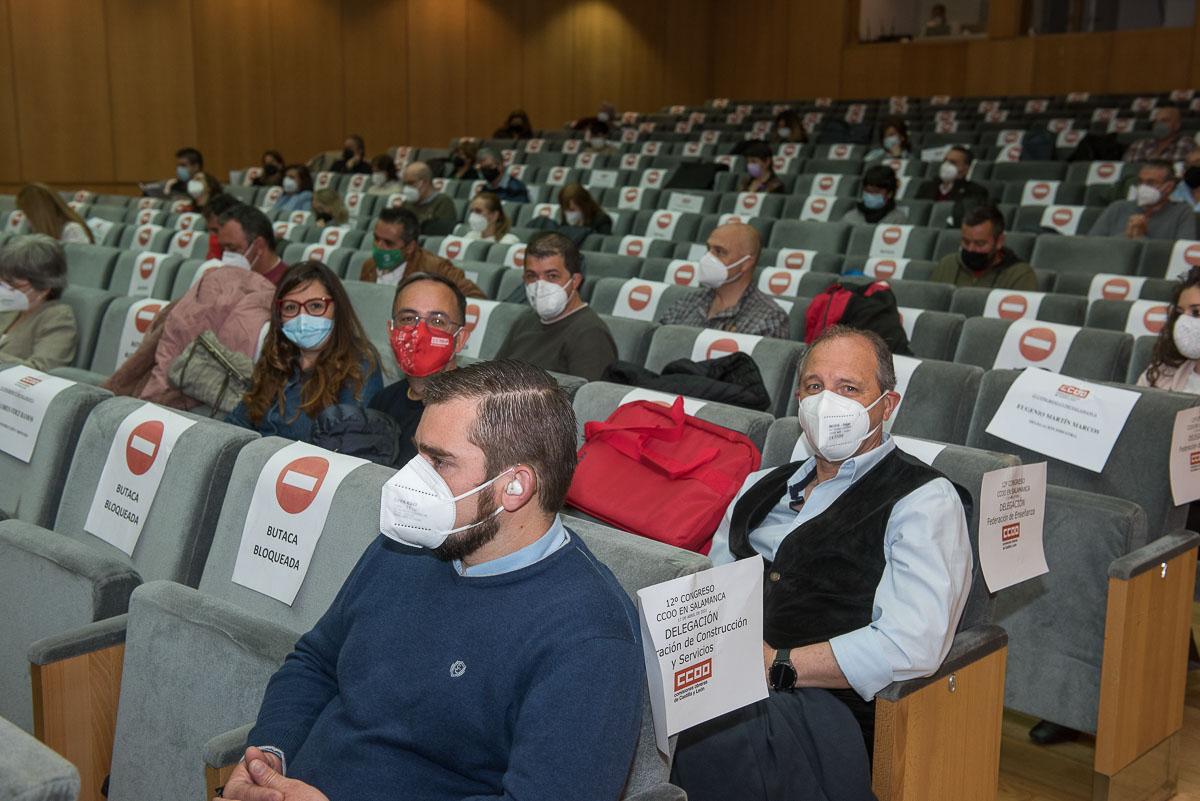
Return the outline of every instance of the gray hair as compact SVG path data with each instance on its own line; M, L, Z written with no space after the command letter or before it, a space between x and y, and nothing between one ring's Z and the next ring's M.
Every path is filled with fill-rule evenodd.
M417 181L432 181L433 177L433 172L427 163L418 161L409 164L406 168L405 172L412 175Z
M479 148L476 158L477 162L489 157L494 160L499 164L503 164L503 160L499 153L493 148L489 147Z
M798 372L798 380L802 380L809 359L814 350L823 343L837 339L848 337L857 337L866 341L874 350L876 358L876 378L882 392L893 392L897 384L893 356L888 346L881 336L873 331L838 324L828 327L808 346Z
M67 263L64 248L59 241L45 234L23 234L12 237L0 250L0 279L10 283L14 281L28 282L32 288L39 291L49 290L49 299L58 299L67 285Z

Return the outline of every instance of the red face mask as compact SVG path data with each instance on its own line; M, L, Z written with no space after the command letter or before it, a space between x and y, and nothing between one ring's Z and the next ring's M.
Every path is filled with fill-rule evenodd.
M209 246L206 255L206 259L219 259L223 252L215 234L209 234Z
M397 362L405 374L412 377L426 377L441 370L455 355L455 341L454 336L445 332L431 330L423 320L416 325L402 327L392 326L389 332L390 343Z

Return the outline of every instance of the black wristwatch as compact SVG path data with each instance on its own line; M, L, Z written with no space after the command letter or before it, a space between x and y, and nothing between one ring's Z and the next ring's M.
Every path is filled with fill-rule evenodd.
M781 649L776 651L776 656L769 670L769 679L771 688L778 691L790 691L794 689L797 677L797 673L790 660L790 649Z

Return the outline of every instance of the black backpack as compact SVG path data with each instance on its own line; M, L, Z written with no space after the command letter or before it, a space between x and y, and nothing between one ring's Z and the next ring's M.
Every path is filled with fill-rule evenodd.
M877 281L866 284L854 284L846 285L836 281L813 299L806 312L806 324L805 343L811 343L829 327L838 324L857 329L873 331L883 339L893 354L912 355L894 294L886 282Z
M312 444L331 451L368 460L385 466L398 468L400 455L399 430L393 418L385 413L353 403L331 405L320 412L316 418L312 433Z

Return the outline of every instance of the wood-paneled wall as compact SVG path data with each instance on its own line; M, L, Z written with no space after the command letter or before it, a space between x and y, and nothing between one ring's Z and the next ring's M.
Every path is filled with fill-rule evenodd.
M362 133L372 154L397 143L442 147L457 134L489 135L513 108L526 108L537 127L553 127L595 110L601 100L641 112L721 95L739 98L880 97L891 95L1052 93L1076 90L1124 92L1200 87L1200 28L1018 38L1021 0L993 0L989 40L856 45L857 0L743 0L735 5L702 0L120 0L0 0L0 135L0 191L37 179L58 185L121 189L172 173L174 149L194 143L216 175L256 162L263 149L275 146L290 160L305 160L323 149L336 149L347 132Z
M0 0L0 120L0 190L38 179L57 185L117 190L172 174L175 149L192 144L204 151L207 167L217 175L256 162L264 148L275 147L290 160L306 160L323 149L337 149L348 132L362 133L372 154L396 144L444 146L458 134L490 135L514 108L526 108L536 127L557 127L608 100L623 108L650 110L672 102L699 103L712 94L712 0L204 0Z

